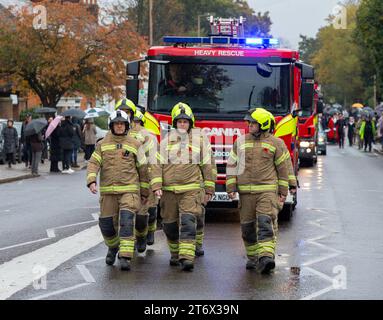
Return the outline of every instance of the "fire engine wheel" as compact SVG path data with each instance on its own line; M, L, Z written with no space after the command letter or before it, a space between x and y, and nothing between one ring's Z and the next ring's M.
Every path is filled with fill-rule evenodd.
M293 215L293 210L294 204L292 203L290 204L285 204L283 208L279 213L278 218L279 221L290 221Z

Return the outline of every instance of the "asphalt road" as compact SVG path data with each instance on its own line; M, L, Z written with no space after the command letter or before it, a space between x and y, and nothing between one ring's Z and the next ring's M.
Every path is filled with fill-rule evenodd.
M169 254L162 231L156 232L156 244L144 254L136 257L129 272L120 272L118 262L112 267L105 266L104 259L106 250L99 233L94 213L98 212L98 198L90 194L84 185L85 171L78 172L72 176L54 175L8 184L0 185L0 287L0 299L147 299L151 300L164 299L247 299L383 299L383 276L381 272L383 265L383 157L347 147L341 151L335 146L328 146L327 156L320 156L317 165L312 168L301 168L299 173L300 185L298 205L291 221L280 223L275 273L265 276L245 269L246 258L240 234L240 228L235 211L217 210L208 212L206 229L205 256L198 258L193 273L184 273L179 268L168 266ZM46 276L32 282L46 272Z

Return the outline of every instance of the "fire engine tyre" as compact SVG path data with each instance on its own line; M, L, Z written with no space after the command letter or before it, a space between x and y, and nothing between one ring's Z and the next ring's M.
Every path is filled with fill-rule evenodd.
M278 219L280 221L290 221L293 215L294 205L293 203L289 204L284 205L283 209L279 212Z

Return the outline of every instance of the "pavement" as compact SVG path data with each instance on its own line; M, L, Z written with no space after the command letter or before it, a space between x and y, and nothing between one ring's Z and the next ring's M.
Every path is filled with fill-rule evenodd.
M10 168L9 169L7 164L0 165L0 184L13 182L28 179L39 177L31 175L31 169L25 167L25 163L17 163ZM39 175L44 175L55 174L57 175L59 173L50 173L50 160L45 159L43 165L41 162L39 165ZM76 171L83 169L87 165L83 159L84 153L79 153L78 156L79 163L80 168L71 168ZM60 161L59 168L62 166Z

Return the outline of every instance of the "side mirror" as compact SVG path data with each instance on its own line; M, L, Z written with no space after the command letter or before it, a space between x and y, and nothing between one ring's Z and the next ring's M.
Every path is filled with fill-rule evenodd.
M257 70L258 74L265 78L269 78L271 75L273 71L272 67L269 66L269 65L261 63L258 63L257 66Z
M314 68L310 65L300 62L296 62L295 64L301 71L301 75L302 79L309 79L313 80L315 76L314 72Z
M140 72L140 63L146 60L135 60L137 61L128 62L126 68L127 77L126 86L126 97L131 100L136 104L138 104L139 96L139 79L138 79Z
M312 110L313 106L314 98L314 82L313 80L311 81L306 81L302 82L301 93L301 108L305 110Z

